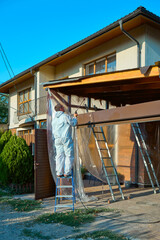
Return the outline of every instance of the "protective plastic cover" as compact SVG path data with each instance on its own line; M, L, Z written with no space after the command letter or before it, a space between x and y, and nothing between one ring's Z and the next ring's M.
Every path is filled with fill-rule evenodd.
M115 125L101 124L103 128L104 134L107 141L110 153L117 170L120 183L124 184L125 182L129 182L140 185L150 185L150 183L147 172L145 168L143 158L140 149L137 144L131 124L123 124ZM75 127L73 130L74 148L74 154L75 158L73 167L74 171L74 177L77 197L84 201L94 200L94 198L89 198L85 193L81 172L81 168L85 167L88 172L88 174L93 176L106 184L107 182L100 158L91 126L86 126L79 128ZM160 178L159 170L160 168L160 162L159 157L160 145L159 138L160 122L148 122L144 123L138 123L147 148L147 151L153 164L157 178ZM49 91L48 98L48 117L47 122L48 144L48 148L51 171L54 179L56 182L55 161L55 148L52 136L52 127L51 123L55 113L54 108L55 105L60 102L64 107L67 114L69 114L68 110L63 102L58 99ZM106 150L102 151L105 166L110 166L110 161L108 157L108 153ZM100 132L100 125L92 126L97 133L97 139L103 140ZM117 184L114 176L110 178L112 185ZM113 168L108 169L108 173L111 177L113 174ZM103 141L99 142L101 149L105 148ZM63 194L68 194L67 191Z

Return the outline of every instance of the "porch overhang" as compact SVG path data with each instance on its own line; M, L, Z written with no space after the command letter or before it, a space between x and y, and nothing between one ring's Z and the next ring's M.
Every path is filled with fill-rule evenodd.
M61 93L68 95L76 95L80 97L84 97L104 100L108 101L112 103L112 105L121 106L128 104L135 104L144 102L155 101L160 99L160 80L159 76L160 72L159 65L159 61L157 65L147 67L139 69L133 69L113 72L109 73L97 74L88 76L84 76L72 78L62 79L51 81L43 84L44 88L49 88Z

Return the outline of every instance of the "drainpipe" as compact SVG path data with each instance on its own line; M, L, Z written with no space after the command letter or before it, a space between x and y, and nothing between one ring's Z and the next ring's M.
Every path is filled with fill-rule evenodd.
M136 43L137 47L137 67L140 68L140 64L141 54L140 45L138 41L136 39L123 29L123 24L121 19L119 22L119 23L121 31L129 38L134 42Z

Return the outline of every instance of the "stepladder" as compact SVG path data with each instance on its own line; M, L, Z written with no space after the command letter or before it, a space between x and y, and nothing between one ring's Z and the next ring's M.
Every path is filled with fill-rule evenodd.
M102 126L91 126L95 141L98 152L102 165L102 170L105 176L111 195L113 201L116 201L114 192L113 191L113 186L115 186L117 185L122 199L124 200L124 196L120 185L118 176L117 172L116 167L112 158L108 143Z
M61 176L63 177L57 177L56 181L56 185L55 200L54 212L56 212L57 209L61 209L68 208L73 210L74 212L74 204L76 203L75 192L75 186L74 184L73 169L72 172L71 176L67 177Z
M143 136L142 132L138 123L132 123L131 125L137 144L138 148L140 152L141 156L143 160L144 165L146 169L146 171L148 175L151 185L153 189L154 193L156 193L156 189L155 187L157 186L159 190L158 190L160 193L160 188L158 180L153 166L147 146Z

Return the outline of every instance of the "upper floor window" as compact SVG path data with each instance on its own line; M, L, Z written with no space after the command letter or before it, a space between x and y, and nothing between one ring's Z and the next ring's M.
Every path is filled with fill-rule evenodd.
M104 58L99 59L95 61L85 65L85 75L89 75L102 73L107 72L111 72L116 70L116 54L112 55L111 55Z
M108 56L107 59L107 72L111 72L116 71L116 55L114 54L115 55Z
M23 114L30 113L31 111L31 90L30 88L25 90L24 90L20 92L19 91L18 100L18 108L19 114Z

